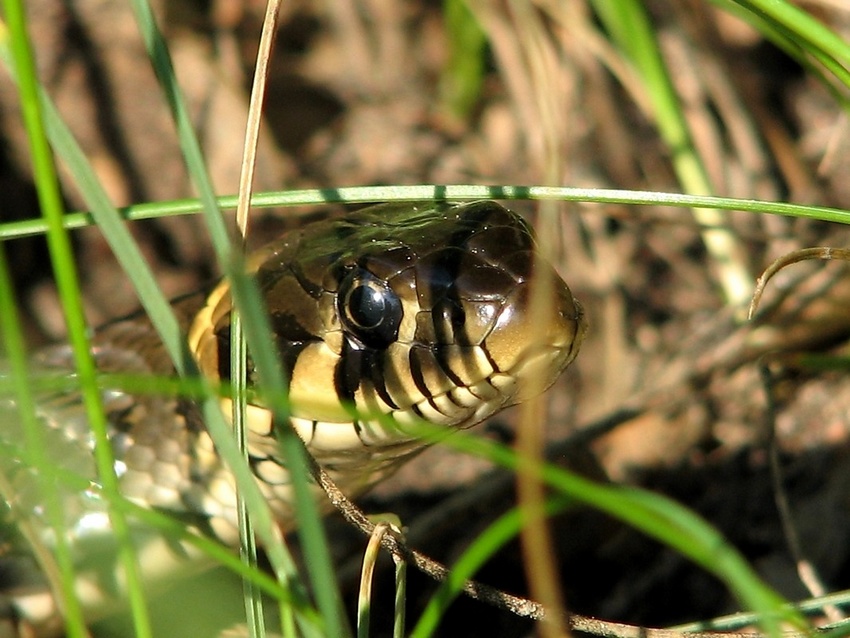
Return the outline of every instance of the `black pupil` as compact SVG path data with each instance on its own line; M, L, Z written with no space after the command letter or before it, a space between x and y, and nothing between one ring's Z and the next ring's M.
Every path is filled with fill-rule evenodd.
M341 280L337 298L337 309L342 327L356 344L372 348L385 348L397 339L403 315L402 302L388 284L364 268L354 268Z
M385 292L371 285L366 284L355 287L350 293L348 299L348 309L351 320L360 328L369 329L378 327L384 319L386 308Z

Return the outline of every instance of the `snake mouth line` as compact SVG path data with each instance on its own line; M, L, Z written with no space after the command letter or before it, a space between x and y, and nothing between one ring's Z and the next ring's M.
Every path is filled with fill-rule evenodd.
M536 369L549 369L554 361L564 356L564 350L553 346L543 346L545 348L522 358L511 371L495 371L469 384L456 387L441 393L423 397L406 408L383 412L374 417L365 412L350 421L327 422L295 417L290 420L294 428L310 450L320 458L325 453L343 454L347 451L358 452L365 448L374 449L415 440L421 433L421 425L423 421L446 428L446 433L475 425L509 405L517 402L529 394L524 392L525 378ZM545 385L530 383L532 393L538 394L547 388L550 382Z

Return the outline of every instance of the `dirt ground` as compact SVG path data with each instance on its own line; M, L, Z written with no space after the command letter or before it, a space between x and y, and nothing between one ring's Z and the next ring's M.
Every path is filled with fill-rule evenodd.
M769 463L773 441L802 554L814 565L827 592L850 587L850 387L845 370L815 371L801 364L799 353L844 354L850 330L850 282L840 262L795 265L770 282L758 321L749 324L723 298L717 268L689 211L669 208L564 204L554 261L589 315L592 329L578 360L552 389L548 430L553 457L607 480L641 485L676 498L714 523L772 585L792 600L806 597L778 512ZM534 65L510 3L482 3L481 16L492 39L480 98L465 118L449 112L440 79L447 52L440 2L373 0L352 4L299 1L285 3L271 75L256 190L326 186L435 183L542 184L681 192L667 150L646 113L647 97L600 32L584 2L568 3L562 23L550 16L539 21L544 73ZM748 27L699 0L647 1L696 144L717 195L818 204L850 209L847 117L819 82ZM47 86L117 205L192 195L168 112L147 61L127 2L28 1L40 68ZM676 554L592 511L571 511L552 522L566 603L571 611L627 623L663 626L731 613L736 603L719 583ZM263 9L257 0L201 2L160 2L159 12L218 192L236 192L250 77ZM513 502L513 484L483 462L434 448L412 462L364 501L367 511L395 511L409 527L412 544L449 563L476 533ZM211 251L197 218L134 223L132 227L169 296L185 292L214 276ZM754 280L772 260L798 247L848 244L845 226L736 212L724 222L739 240L739 262ZM61 317L41 240L16 240L8 244L33 346L62 338ZM4 220L37 216L14 90L0 73L0 216ZM75 232L89 320L95 325L135 309L133 293L96 230ZM468 600L455 604L443 622L444 635L524 636L534 625ZM520 553L513 545L488 563L479 580L522 594L526 583ZM363 541L338 521L329 521L344 583L351 588ZM257 211L251 229L256 244L294 223L293 211ZM803 4L839 33L850 35L850 10L839 3L812 0ZM515 414L509 412L479 429L497 440L512 441ZM771 369L777 417L771 423L759 361ZM431 586L423 577L411 577L411 618ZM71 185L64 191L71 210L84 207ZM534 205L518 201L513 207L534 217ZM379 595L390 601L388 570Z

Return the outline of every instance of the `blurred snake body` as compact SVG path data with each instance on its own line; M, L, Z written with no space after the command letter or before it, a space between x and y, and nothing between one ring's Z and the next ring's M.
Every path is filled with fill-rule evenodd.
M550 386L577 354L587 324L567 285L537 254L531 228L518 216L492 201L459 205L387 204L304 226L250 255L248 263L267 307L277 350L288 384L292 425L310 453L351 497L390 475L402 462L426 446L404 427L422 419L449 429L466 428ZM122 495L137 503L183 517L202 531L231 546L238 542L235 483L205 427L198 405L187 399L104 390L103 398ZM92 436L78 391L66 391L38 397L38 418L44 423L51 463L81 481L64 484L63 505L70 540L80 546L109 537L107 507L97 496ZM213 382L229 378L231 295L226 280L211 290L184 297L173 304L201 372ZM150 322L142 315L109 324L93 335L92 350L99 371L173 376L174 369ZM48 547L51 533L34 492L32 472L13 451L22 436L13 398L0 397L0 471L8 523L27 523ZM291 481L274 434L281 426L259 400L248 406L248 462L281 528L293 526ZM55 611L41 612L12 578L0 582L0 601L34 625L46 624ZM37 354L38 369L68 376L75 370L69 347L57 346ZM19 572L18 563L0 554L0 572ZM248 387L263 388L248 357ZM544 294L542 303L533 295L538 282ZM226 415L230 413L229 400L221 401ZM144 557L145 571L157 571Z

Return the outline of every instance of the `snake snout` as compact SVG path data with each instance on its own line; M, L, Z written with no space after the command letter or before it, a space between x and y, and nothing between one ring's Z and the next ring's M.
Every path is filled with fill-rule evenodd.
M507 404L517 403L548 389L576 356L588 326L581 304L574 298L567 284L546 264L537 264L535 276L519 283L507 298L491 331L483 344L500 374L506 376L513 382L514 392Z

